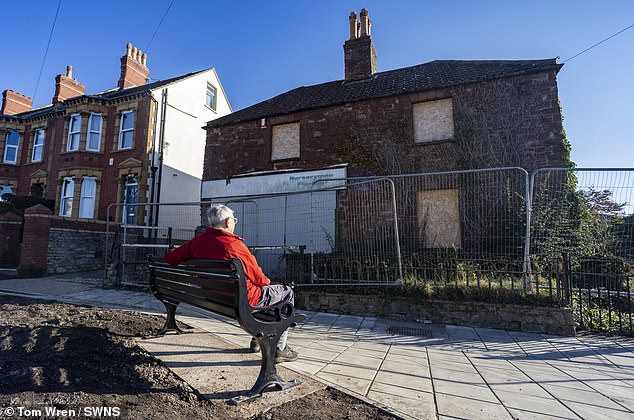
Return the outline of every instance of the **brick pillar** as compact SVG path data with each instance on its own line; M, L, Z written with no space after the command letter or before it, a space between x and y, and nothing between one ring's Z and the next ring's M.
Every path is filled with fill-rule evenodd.
M10 213L0 214L0 268L16 268L19 262L20 238L20 232L23 219L17 214L9 212Z
M44 277L47 273L48 247L52 211L40 203L25 210L24 217L24 225L21 257L17 272L18 277Z

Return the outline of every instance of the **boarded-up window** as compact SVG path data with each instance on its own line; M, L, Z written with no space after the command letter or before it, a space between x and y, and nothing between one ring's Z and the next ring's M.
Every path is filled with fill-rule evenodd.
M452 139L454 135L454 127L452 98L444 99L413 104L414 138L416 143L420 143L432 141Z
M300 156L300 123L290 123L292 124L275 125L272 129L272 151L271 160L277 160L299 158Z
M444 189L440 190L418 191L417 209L419 232L419 237L428 248L461 248L461 232L459 198L459 193L457 189Z

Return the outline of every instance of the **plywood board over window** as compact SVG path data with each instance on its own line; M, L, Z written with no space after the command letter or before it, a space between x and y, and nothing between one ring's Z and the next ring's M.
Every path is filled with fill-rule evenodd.
M300 157L300 124L298 123L283 124L273 126L272 131L272 151L271 160L278 160L298 158Z
M452 98L417 103L413 104L414 139L416 143L453 139L454 133L453 108Z
M461 248L461 231L459 197L459 191L456 189L443 189L439 190L419 191L417 199L417 209L419 232L419 237L428 248Z

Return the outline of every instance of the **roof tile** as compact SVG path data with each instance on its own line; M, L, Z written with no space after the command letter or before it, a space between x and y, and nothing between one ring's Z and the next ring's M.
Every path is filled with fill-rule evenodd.
M377 73L366 79L352 81L338 80L311 86L302 86L233 113L209 122L207 127L216 127L263 118L364 100L437 89L523 74L554 70L558 71L562 65L556 63L556 59L547 59L543 60L470 61L448 60L439 60L410 67Z

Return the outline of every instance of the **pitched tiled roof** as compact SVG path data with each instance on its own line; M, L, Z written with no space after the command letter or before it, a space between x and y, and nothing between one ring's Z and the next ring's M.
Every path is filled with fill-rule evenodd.
M287 114L312 109L371 99L450 87L523 74L554 70L558 71L562 65L556 63L556 59L547 59L543 60L487 61L459 61L439 60L410 67L377 73L366 79L348 82L341 80L310 86L300 87L228 115L209 122L207 127L217 127L261 118Z
M119 89L105 92L94 96L104 99L116 99L141 93L145 91L149 91L190 77L206 71L211 69L205 69L195 72L189 73L185 75L179 76L164 80L159 81L136 87L121 90Z
M153 90L190 77L211 69L202 70L175 77L168 79L158 81L141 86L124 89L115 89L92 95L84 95L73 98L69 98L68 101L84 98L88 98L106 100L113 100L135 95ZM65 109L63 102L61 106L55 104L46 106L29 111L14 115L8 116L2 115L5 117L20 119L28 119L33 118L53 112L58 112Z

